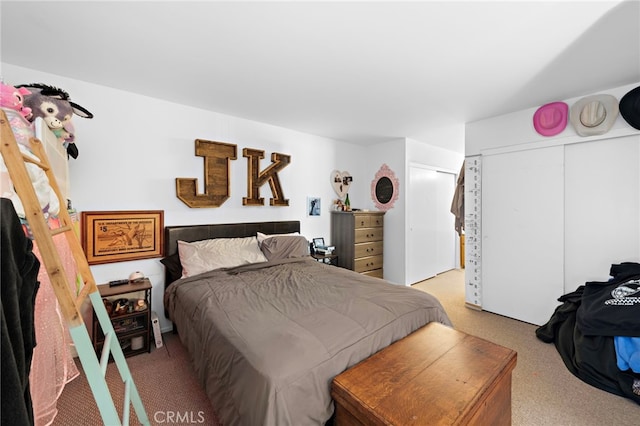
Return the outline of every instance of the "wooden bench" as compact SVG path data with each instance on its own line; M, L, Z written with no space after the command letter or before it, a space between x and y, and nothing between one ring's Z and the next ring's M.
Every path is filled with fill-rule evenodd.
M337 376L333 381L331 393L336 405L335 425L339 426L352 425L511 425L511 373L516 364L516 352L512 350L436 323L430 323L405 338L398 341Z

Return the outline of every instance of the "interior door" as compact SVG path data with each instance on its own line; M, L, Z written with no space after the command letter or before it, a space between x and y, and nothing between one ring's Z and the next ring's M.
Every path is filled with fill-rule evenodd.
M442 272L455 268L456 256L456 233L454 227L454 217L450 210L451 203L455 189L456 179L455 174L422 166L410 166L409 174L408 215L409 230L407 239L408 243L407 282L412 284L434 276Z

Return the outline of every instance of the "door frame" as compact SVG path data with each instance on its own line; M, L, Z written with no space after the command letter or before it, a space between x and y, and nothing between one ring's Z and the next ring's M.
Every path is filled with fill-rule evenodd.
M455 190L455 186L459 175L459 170L455 170L437 166L414 162L409 162L407 169L407 187L406 196L407 198L412 195L411 178L411 168L417 168L437 172L451 174L454 178L453 182L452 195ZM413 257L411 229L410 229L414 212L413 213L408 201L406 205L405 219L407 225L405 231L405 251L407 260L405 266L405 275L407 278L407 285L411 285L415 283L409 281L412 279L409 274L410 270L409 262ZM460 262L456 262L460 254L460 243L459 238L455 238L455 229L452 228L452 233L454 241L454 247L453 262L454 268ZM450 208L450 204L447 208L448 212Z

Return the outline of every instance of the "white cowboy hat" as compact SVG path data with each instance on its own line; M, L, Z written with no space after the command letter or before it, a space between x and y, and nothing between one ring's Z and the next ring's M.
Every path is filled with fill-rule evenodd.
M578 135L583 136L588 136L604 134L612 127L619 113L618 101L614 96L604 94L582 97L571 107L570 116L570 120Z

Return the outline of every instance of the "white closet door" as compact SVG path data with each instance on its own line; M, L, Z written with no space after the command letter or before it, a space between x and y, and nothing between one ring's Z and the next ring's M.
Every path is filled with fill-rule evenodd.
M482 309L534 324L541 325L547 322L558 304L557 300L563 293L564 229L563 150L562 146L483 156L482 181Z
M408 196L408 245L407 282L412 284L434 276L442 272L455 268L456 235L454 225L454 217L450 210L451 203L455 189L456 179L455 174L418 166L410 166L409 181L410 194Z
M565 292L569 292L588 281L607 281L611 264L627 261L637 262L640 256L640 135L569 145L565 147L565 236L566 240L565 271Z

